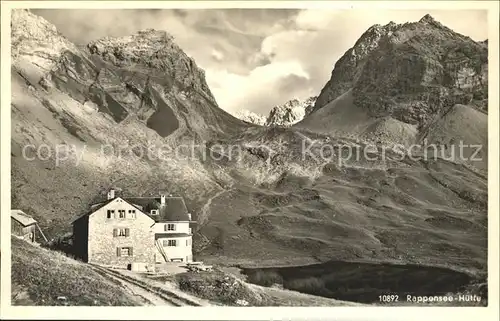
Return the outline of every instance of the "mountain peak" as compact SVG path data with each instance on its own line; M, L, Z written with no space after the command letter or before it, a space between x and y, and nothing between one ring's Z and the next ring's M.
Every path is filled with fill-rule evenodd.
M402 56L407 54L404 48L412 48L412 59L418 59L424 61L431 59L441 61L444 53L454 51L459 47L464 48L464 52L473 52L481 59L476 64L483 65L483 60L487 60L485 51L487 43L475 41L456 32L437 21L430 14L426 14L417 22L399 24L391 23L381 26L376 24L367 29L354 44L336 63L330 79L321 92L313 109L318 110L348 91L362 76L362 72L367 62L370 67L374 67L377 63L367 58L372 55L382 58L400 51ZM438 81L431 76L434 68L423 61L423 67L422 71L428 74L427 82ZM472 64L476 63L463 54L456 61L468 61ZM460 77L454 82L470 82L469 77L466 81L450 70L453 77ZM478 69L473 71L476 76L482 79L484 72ZM468 68L466 62L460 67ZM423 85L416 82L415 86ZM377 81L379 87L381 82ZM377 70L376 75L381 70Z
M436 21L430 14L426 14L426 15L422 17L419 21L420 22L425 22L429 23L436 22Z
M186 54L173 40L175 39L168 32L161 30L147 29L128 36L114 37L105 37L91 42L87 44L87 50L92 54L97 55L106 61L121 68L136 67L148 68L151 72L163 78L167 76L174 81L182 84L186 88L197 88L206 93L208 99L216 105L215 99L211 93L206 83L204 70L198 67L193 59Z
M272 126L287 127L292 125L300 121L307 115L311 112L317 97L314 96L302 101L296 98L289 101L281 105L276 106L272 108L270 112L266 122L266 126Z
M431 25L436 27L448 29L446 27L436 20L429 14L424 15L419 21L419 23Z
M116 37L106 37L90 42L87 46L92 53L103 54L113 52L116 58L124 61L132 55L151 56L156 53L169 49L176 47L173 42L173 37L165 31L152 29L147 29L128 36Z
M247 122L263 126L274 127L288 127L297 123L312 112L317 96L312 96L304 100L294 98L282 104L274 106L270 111L268 117L246 110L242 110L234 113L234 116Z
M266 117L263 115L258 114L254 112L246 110L241 110L233 114L235 117L240 119L249 123L255 124L263 126L266 122Z
M160 38L169 39L169 40L174 38L164 30L157 30L153 28L148 28L150 29L141 30L137 32L137 35L142 37L145 38L151 38L156 39Z
M43 18L34 14L29 9L13 9L11 17L11 33L12 49L11 54L15 65L19 59L36 60L36 65L43 70L47 71L51 69L58 60L61 53L67 50L72 51L77 51L77 48L71 43L61 34L57 30L55 26Z

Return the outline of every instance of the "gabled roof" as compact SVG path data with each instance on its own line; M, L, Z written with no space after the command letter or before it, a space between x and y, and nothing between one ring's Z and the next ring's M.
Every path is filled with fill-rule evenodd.
M32 225L37 223L37 221L33 219L33 218L22 211L20 210L13 209L12 211L11 209L11 217L20 223L24 226L27 226Z
M187 208L182 197L174 197L170 196L165 198L165 206L161 206L161 197L119 197L138 209L156 222L183 221L190 221ZM98 203L92 205L89 212L82 215L74 219L72 222L73 223L84 217L93 213L116 199L116 198ZM158 210L158 215L151 215L151 210Z
M91 205L90 211L75 218L71 221L71 224L73 224L77 221L93 213L99 209L103 207L113 201L115 199L111 199L102 202Z
M126 197L122 199L133 205L155 220L157 222L180 221L190 221L187 208L184 201L183 197L174 197L170 196L165 198L165 206L161 206L161 197ZM151 210L158 210L158 215L151 215Z

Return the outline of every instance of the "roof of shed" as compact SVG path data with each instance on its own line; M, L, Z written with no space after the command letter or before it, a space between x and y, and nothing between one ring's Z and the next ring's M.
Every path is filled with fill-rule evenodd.
M27 226L32 225L37 223L37 221L32 218L32 217L20 210L13 209L12 211L11 209L11 217L20 223L24 226Z

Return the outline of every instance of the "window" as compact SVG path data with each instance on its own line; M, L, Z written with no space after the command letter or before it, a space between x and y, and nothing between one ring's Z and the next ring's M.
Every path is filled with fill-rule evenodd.
M175 224L165 224L164 228L166 232L167 231L175 231Z
M114 217L114 212L116 211L112 210L107 210L107 218L110 219L113 217Z
M119 218L125 218L125 210L118 210L119 216Z
M173 247L177 246L177 240L164 240L163 243L164 246Z
M151 210L151 215L158 215L158 210Z
M186 246L190 246L191 245L191 241L192 240L188 239L186 241Z
M115 237L128 237L130 235L130 231L129 228L115 228L113 231L114 238Z
M134 210L128 210L129 216L131 218L136 218L136 211Z
M131 247L118 247L117 250L117 256L120 257L132 256L133 254L133 248Z

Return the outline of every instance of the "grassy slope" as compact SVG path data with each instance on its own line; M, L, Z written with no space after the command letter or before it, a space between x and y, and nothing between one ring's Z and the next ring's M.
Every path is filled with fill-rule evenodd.
M257 161L248 159L241 163L252 171L253 177L262 176L262 180L253 183L244 175L232 189L212 200L209 221L202 228L201 233L212 242L197 248L202 260L257 266L299 265L332 260L362 260L370 262L394 262L449 266L484 270L486 265L487 227L487 187L485 178L470 171L460 165L441 160L422 162L406 158L401 161L391 160L379 163L363 160L353 161L340 168L334 163L292 167L295 160L293 155L284 155L284 175L277 175ZM205 239L201 237L195 242L198 247ZM387 159L395 156L387 152Z
M141 305L141 301L128 293L119 285L108 280L83 263L69 258L59 253L38 247L16 238L12 236L12 295L12 305L42 305L46 306L65 305L96 306L136 306ZM64 301L58 300L59 295L68 298Z
M211 272L189 273L183 273L172 276L162 277L155 277L155 280L168 283L172 282L181 290L190 294L209 301L216 305L236 306L240 306L239 300L243 300L247 302L249 306L354 306L359 304L320 297L282 289L265 287L247 283L234 275L217 268Z
M488 115L480 111L464 105L454 105L443 117L439 118L428 128L423 137L433 144L442 145L455 146L454 154L457 159L461 158L459 149L460 142L467 146L463 149L463 155L467 160L473 156L479 161L471 162L477 168L487 172L488 167L487 159L488 161ZM445 156L449 157L453 156L451 146ZM473 155L476 151L477 147L468 145L482 146L477 155Z

